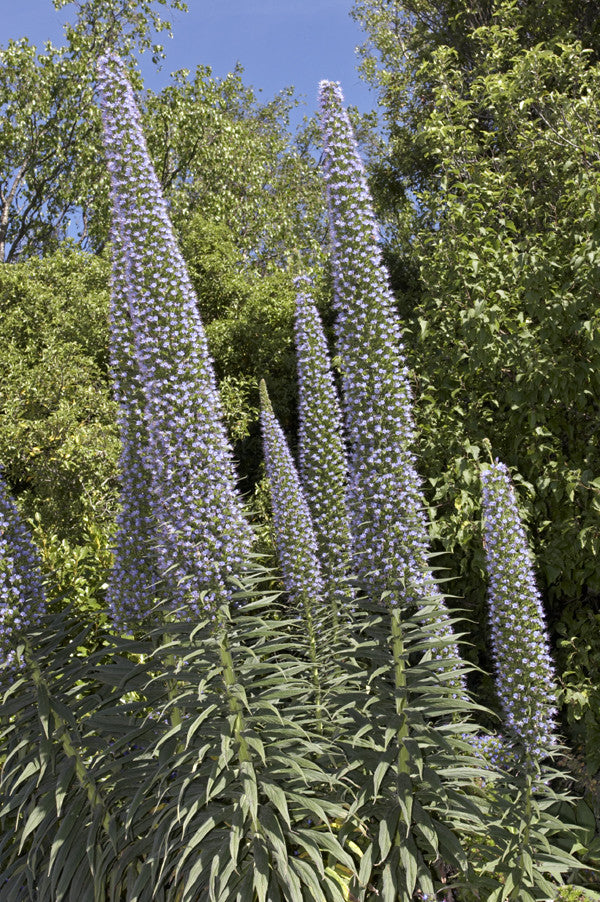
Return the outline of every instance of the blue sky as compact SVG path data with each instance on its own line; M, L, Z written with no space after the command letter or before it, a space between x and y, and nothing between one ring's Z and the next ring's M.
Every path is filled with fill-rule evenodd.
M349 15L352 0L188 0L189 13L171 13L174 39L163 38L167 57L161 73L156 74L149 60L142 59L142 69L148 86L157 91L168 82L169 73L178 68L194 69L197 64L211 65L216 76L224 76L239 61L245 69L244 82L253 86L262 99L268 100L286 86L293 85L307 103L301 113L314 111L319 79L326 78L340 81L348 104L356 105L361 111L371 110L375 104L375 96L358 77L355 47L364 40L364 35ZM62 44L62 24L74 15L74 6L69 6L57 12L49 0L19 0L19 3L7 3L3 12L2 43L25 36L41 47L46 39Z

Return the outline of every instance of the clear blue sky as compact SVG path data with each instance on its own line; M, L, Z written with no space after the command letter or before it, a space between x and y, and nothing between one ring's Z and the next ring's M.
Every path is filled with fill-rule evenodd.
M161 73L155 74L147 53L141 61L146 84L155 91L166 85L170 71L181 68L193 69L199 64L209 64L216 76L224 76L239 61L245 69L244 82L253 86L262 99L268 100L286 86L293 85L307 103L301 114L315 111L318 81L324 78L341 81L347 104L355 105L362 111L371 110L375 104L375 96L359 78L356 70L357 60L355 49L364 39L364 35L349 16L352 0L188 0L189 13L171 13L174 38L162 37L167 57ZM27 36L31 42L41 47L46 39L61 45L63 22L74 17L74 6L68 6L57 13L50 0L19 0L6 3L3 11L1 41Z

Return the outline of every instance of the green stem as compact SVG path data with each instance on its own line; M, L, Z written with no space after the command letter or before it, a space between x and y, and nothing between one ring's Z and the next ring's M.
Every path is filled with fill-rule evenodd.
M530 858L529 848L533 814L532 798L533 800L533 774L535 767L534 763L528 758L526 762L526 771L525 794L524 828L520 836L519 871L523 877L527 872L524 858L526 852ZM510 897L511 902L519 902L521 886L516 886Z
M309 639L309 655L311 663L311 671L315 697L315 710L318 732L322 734L323 730L322 696L322 692L317 652L317 641L314 626L314 622L311 608L306 598L304 601L305 617Z
M240 771L256 782L251 752L244 735L245 723L243 708L239 698L233 689L237 681L229 642L227 626L228 619L226 614L221 613L220 617L218 639L220 659L223 668L222 673L228 699L229 709L234 718L234 739L236 744ZM252 827L255 835L264 839L264 831L259 821L257 812L251 812ZM255 791L258 797L258 786Z
M219 627L219 650L220 658L223 669L223 677L228 698L229 709L234 718L234 736L238 749L238 755L240 763L251 761L251 755L244 734L244 722L243 709L239 698L232 690L236 682L233 660L230 649L226 625L222 620Z
M180 708L177 706L170 707L170 722L172 727L180 726L182 722L182 716ZM168 680L167 683L168 696L170 700L176 698L177 692L177 680ZM174 655L167 655L167 664L170 670L175 670L176 664L176 660ZM165 636L165 643L169 638Z
M26 663L30 670L34 684L39 691L45 692L55 725L56 734L60 741L66 757L74 759L75 765L75 775L82 788L86 791L90 804L94 810L98 806L103 812L102 826L109 838L112 838L109 830L111 819L102 796L98 787L82 758L65 720L52 704L52 698L49 687L29 644L25 639L24 644L24 656Z
M406 694L406 680L403 632L399 608L395 607L391 610L392 651L394 666L394 685L396 697L395 701L396 713L400 720L397 734L398 748L398 756L397 763L399 773L408 774L410 770L409 763L409 754L404 741L408 736L408 725L405 712L407 703Z

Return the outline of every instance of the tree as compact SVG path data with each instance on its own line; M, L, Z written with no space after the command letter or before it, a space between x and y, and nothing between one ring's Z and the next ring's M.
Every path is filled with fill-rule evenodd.
M153 32L171 27L155 10L155 1L165 7L167 0L102 0L94 3L78 3L76 23L66 25L66 45L60 48L47 44L44 52L40 53L26 40L10 41L0 54L0 261L10 262L54 249L67 234L73 218L79 224L80 236L85 245L88 234L88 216L105 190L105 179L98 153L100 146L98 112L93 102L95 59L107 44L120 50L131 63L135 52L150 48L156 61L160 56L161 46L152 42ZM181 0L168 0L171 9L185 9ZM56 9L64 7L70 0L55 0Z
M441 48L450 47L454 54L454 64L467 86L486 70L487 60L482 53L481 32L497 27L501 21L514 27L517 47L527 51L542 42L550 44L578 40L590 51L592 64L600 57L600 4L595 0L554 0L541 4L533 0L423 0L355 0L352 14L367 34L367 41L361 49L363 76L379 91L391 144L386 158L388 179L398 186L405 177L410 188L435 175L429 159L420 151L419 125L433 109L435 84L429 64Z
M457 13L470 54L468 61L458 41L444 45L439 29L425 30L423 15L410 20L408 5L395 4L406 12L402 34L419 35L424 44L393 67L390 50L382 69L376 73L389 118L390 139L387 155L374 160L373 174L400 306L406 323L418 397L417 414L422 427L421 461L430 485L429 500L437 515L435 534L442 549L459 552L460 591L474 611L474 622L483 623L481 610L483 561L478 542L477 459L484 454L484 440L513 469L534 542L538 577L548 603L554 636L567 636L560 663L569 659L566 698L572 698L571 719L589 718L586 737L593 770L600 765L595 754L599 725L591 714L599 696L593 682L596 664L586 657L584 634L600 632L600 584L596 562L600 543L600 452L597 435L600 358L597 299L600 253L598 215L600 192L600 72L593 28L589 48L569 37L580 28L578 14L567 21L567 5L559 5L554 34L544 14L534 34L529 4L496 3L481 27ZM405 108L400 112L387 86L411 83ZM374 15L369 25L382 44L385 27ZM397 33L387 29L390 48L401 46ZM575 683L584 680L585 690L577 694Z
M117 443L114 406L109 393L107 352L108 262L73 250L0 269L0 457L6 477L19 497L21 509L30 517L37 513L44 530L72 540L78 539L82 519L87 516L106 528L112 519L116 486Z

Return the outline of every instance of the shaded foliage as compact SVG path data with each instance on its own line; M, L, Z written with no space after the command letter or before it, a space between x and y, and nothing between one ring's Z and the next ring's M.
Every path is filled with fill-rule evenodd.
M597 31L584 23L599 21L594 4L491 4L453 4L451 17L446 4L405 3L379 4L374 0L355 7L371 39L364 65L380 92L389 142L373 159L373 186L401 313L407 326L407 352L415 374L422 467L427 477L437 547L455 555L449 574L460 577L455 592L465 596L476 624L483 624L482 597L483 555L479 541L479 465L484 439L490 439L495 453L520 474L517 486L534 545L541 588L549 604L550 621L560 661L571 659L564 692L571 724L587 722L586 749L590 765L596 768L597 709L593 695L577 696L577 679L589 686L595 667L581 645L588 621L597 622L599 590L597 560L600 538L600 463L597 434L600 349L597 316L598 245L597 212L600 182ZM476 625L474 633L481 661L485 661L486 632Z

